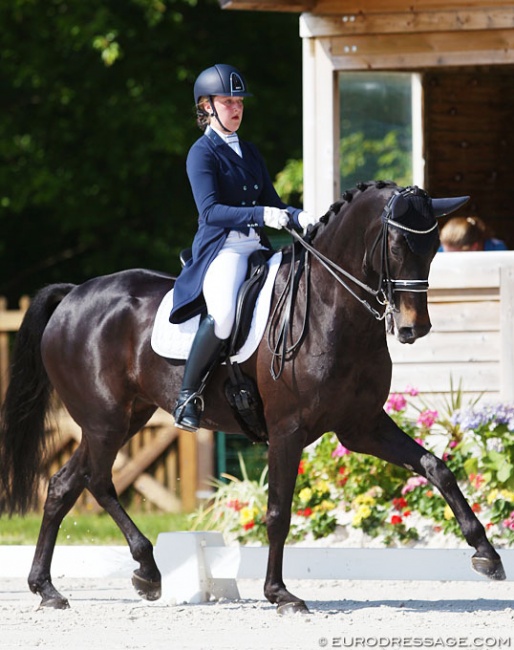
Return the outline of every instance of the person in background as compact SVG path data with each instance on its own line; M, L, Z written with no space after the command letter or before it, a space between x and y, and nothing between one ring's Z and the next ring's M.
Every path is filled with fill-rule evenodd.
M507 247L503 241L493 237L491 232L481 218L473 216L468 217L453 217L445 224L441 230L440 235L441 246L438 251L450 252L467 251L488 251L507 250Z
M173 415L177 427L191 431L198 430L203 404L201 393L210 375L223 355L234 324L238 290L246 278L248 256L258 249L272 249L263 226L280 229L287 225L303 229L319 221L302 210L283 203L275 190L263 159L256 146L239 138L237 133L243 119L244 99L250 95L244 77L234 66L217 63L203 71L193 84L198 126L205 133L192 145L187 158L186 169L199 215L198 228L192 244L192 256L180 273L174 286L174 301L169 322L181 323L198 314L204 314L185 365L182 386Z

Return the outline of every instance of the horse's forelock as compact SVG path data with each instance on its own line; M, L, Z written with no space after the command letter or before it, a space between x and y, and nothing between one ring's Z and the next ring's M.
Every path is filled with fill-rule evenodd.
M397 197L393 207L393 220L409 228L420 231L427 231L436 223L436 219L434 215L430 197L425 191L420 191ZM402 232L412 252L419 255L427 254L435 244L436 239L438 239L438 231L435 229L427 234L419 234L406 231Z

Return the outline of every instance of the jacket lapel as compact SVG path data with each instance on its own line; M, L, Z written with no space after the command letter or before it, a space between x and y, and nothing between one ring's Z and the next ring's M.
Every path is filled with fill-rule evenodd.
M254 176L255 171L249 160L248 150L246 146L246 143L240 140L240 144L243 157L241 157L212 129L208 126L203 134L213 143L215 147L222 147L223 156L231 160L235 164L243 168Z

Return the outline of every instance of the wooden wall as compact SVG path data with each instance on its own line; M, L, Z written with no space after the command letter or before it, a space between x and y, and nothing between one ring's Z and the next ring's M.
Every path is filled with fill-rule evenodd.
M393 363L393 375L392 390L401 391L410 384L429 398L450 394L452 379L454 388L461 384L464 393L469 397L484 395L483 400L514 402L514 251L492 252L437 253L430 272L429 307L432 329L428 335L411 345L403 345L391 336L388 341Z
M471 195L471 201L460 211L459 215L477 215L490 225L498 237L506 241L509 248L514 248L514 120L514 66L486 66L471 68L449 68L426 71L423 75L424 109L424 144L426 189L434 196L459 195Z

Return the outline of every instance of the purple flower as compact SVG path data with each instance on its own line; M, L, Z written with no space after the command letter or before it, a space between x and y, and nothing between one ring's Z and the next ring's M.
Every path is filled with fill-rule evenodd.
M497 405L487 405L480 408L475 407L466 409L459 409L454 412L451 419L454 425L460 425L461 429L469 431L484 428L489 431L494 431L497 426L506 425L509 430L514 431L514 406L506 404L499 404Z

